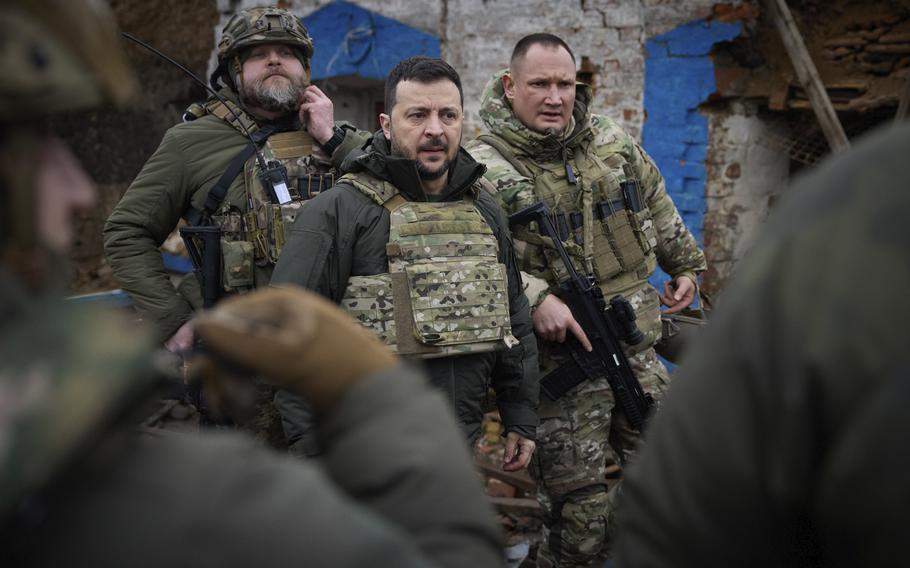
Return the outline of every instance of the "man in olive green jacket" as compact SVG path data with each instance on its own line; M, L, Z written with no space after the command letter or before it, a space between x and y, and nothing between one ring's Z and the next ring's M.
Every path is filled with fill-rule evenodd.
M242 292L267 283L284 238L283 232L302 202L331 185L337 163L363 140L351 127L334 126L332 102L315 86L309 84L312 41L299 19L288 11L276 8L256 8L237 13L226 25L218 47L219 63L214 82L227 104L212 98L203 105L193 105L185 117L195 119L171 128L112 213L104 229L106 255L115 275L159 340L171 351L182 352L191 348L193 304L198 295L195 280L185 280L187 289L177 293L166 272L158 248L182 218L194 225L210 221L222 228L222 245L225 263L220 289L226 292ZM261 181L258 157L250 156L231 179L221 180L232 161L250 145L246 132L259 137L267 128L274 131L259 147L265 160L277 162L286 169L287 196L273 191ZM213 187L224 181L226 191L222 198L212 200Z
M446 393L468 441L477 439L488 385L493 386L507 438L505 468L523 468L533 451L537 417L537 352L505 217L483 182L484 166L474 161L460 146L463 119L460 78L448 64L438 59L412 58L398 64L386 82L386 114L379 115L384 129L376 133L366 151L349 156L345 175L334 190L314 199L299 216L273 276L273 283L292 283L308 287L339 303L401 353L421 361L434 384ZM305 407L281 393L276 399L291 442L301 444L305 452L317 450L307 443ZM395 290L396 272L406 280L413 304L407 307ZM457 335L450 348L438 348Z
M904 301L910 280L910 234L901 218L910 208L909 178L910 126L879 132L844 155L831 158L792 188L739 268L705 334L691 351L648 434L648 443L625 482L616 564L623 567L904 566L910 534L910 484L906 481L910 458L908 401L910 397L910 366L908 360L910 305Z

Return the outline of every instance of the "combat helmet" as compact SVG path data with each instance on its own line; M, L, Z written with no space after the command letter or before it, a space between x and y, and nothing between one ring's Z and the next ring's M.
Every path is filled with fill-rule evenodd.
M218 80L223 78L234 91L239 83L237 79L242 61L241 57L244 50L260 44L273 43L285 44L295 48L305 70L309 71L309 61L313 53L313 43L301 20L285 9L273 7L258 7L242 11L232 16L223 29L218 46L218 66L213 73L210 80L213 86L217 86Z
M125 57L112 15L105 3L88 0L5 0L0 11L0 61L4 77L0 91L0 144L23 155L30 154L29 142L40 137L36 127L44 117L57 113L90 108L107 101L122 105L135 91L136 84ZM35 245L35 211L34 172L24 167L18 172L5 172L0 181L0 248L10 242L27 247Z

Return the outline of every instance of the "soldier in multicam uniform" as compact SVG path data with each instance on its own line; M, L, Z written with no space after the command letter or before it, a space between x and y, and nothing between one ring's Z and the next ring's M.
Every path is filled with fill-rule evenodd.
M507 437L504 468L523 468L533 452L536 426L537 378L536 349L528 311L504 216L483 178L484 169L460 147L463 123L463 98L459 74L442 60L419 57L399 62L386 81L386 111L367 151L349 156L345 174L332 192L316 197L299 216L274 274L273 283L295 283L313 289L337 302L400 354L423 362L434 384L446 393L469 441L478 437L483 403L491 378ZM307 446L301 427L306 421L292 396L279 403L288 430L297 429L296 439Z
M661 337L660 301L675 311L685 308L694 298L697 274L705 268L705 260L666 192L657 168L637 143L608 118L590 113L591 89L575 82L575 57L562 39L549 34L531 34L517 43L508 69L496 74L485 88L480 115L490 131L465 146L475 159L487 165L487 176L504 208L511 213L542 200L549 206L565 246L578 270L594 275L606 298L621 293L631 302L646 340L627 352L632 367L644 390L659 399L668 384L668 374L651 347ZM537 558L540 566L590 566L608 555L616 500L621 482L607 486L606 469L611 463L628 461L640 437L617 408L605 377L582 382L557 401L542 400L538 455L531 469L538 482L545 513L545 536ZM566 274L552 246L535 231L516 227L513 233L532 310L533 325L540 341L542 375L572 363L557 356L546 342L565 342L567 332L576 336L583 347L591 348L587 338L558 296L558 281ZM647 282L658 264L673 277L661 296ZM624 195L621 186L635 188Z
M211 97L205 104L193 104L184 116L188 122L171 127L111 215L104 229L106 254L116 277L145 320L153 324L158 339L172 352L187 351L192 345L192 316L198 296L193 278L185 281L190 289L178 295L166 274L158 248L182 218L197 225L205 215L222 228L223 288L226 293L242 292L267 283L284 241L284 232L303 202L332 185L337 166L347 153L366 139L347 125L334 125L332 103L316 86L309 84L313 44L301 21L289 11L276 8L255 8L235 14L225 25L218 47L218 66L211 80L227 104ZM275 161L286 168L288 195L274 195L262 184L258 156L245 153L250 145L247 132L256 138L266 163ZM221 179L230 170L229 179Z
M0 416L0 545L5 566L255 566L501 566L499 531L466 454L449 450L460 443L460 434L440 395L424 384L423 377L399 364L386 348L324 299L300 290L273 290L229 299L197 323L211 355L197 366L207 384L224 387L226 370L243 368L307 397L320 412L327 453L319 468L268 451L236 433L193 436L133 434L155 400L159 379L150 360L150 339L119 315L84 304L65 302L56 290L64 278L54 271L72 236L70 214L94 204L94 187L64 143L47 134L46 115L97 105L105 97L121 103L134 88L111 17L97 0L6 0L0 8L0 59L6 83L0 93Z

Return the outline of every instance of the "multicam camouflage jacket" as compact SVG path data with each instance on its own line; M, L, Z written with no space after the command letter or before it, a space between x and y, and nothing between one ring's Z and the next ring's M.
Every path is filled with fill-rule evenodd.
M468 390L465 385L484 385L491 380L505 425L533 438L537 400L537 356L527 301L522 291L520 278L503 212L488 191L477 191L484 168L462 150L452 167L449 185L436 202L428 202L411 161L389 156L388 142L380 131L375 135L368 152L350 156L344 167L354 174L345 178L331 191L316 197L304 208L291 229L287 243L273 274L272 284L293 283L309 288L351 308L361 290L377 299L394 286L394 272L405 277L400 284L414 291L408 315L412 320L415 341L401 336L392 308L378 304L370 319L380 333L397 332L396 343L421 344L443 355L472 351L457 358L452 398ZM431 325L424 330L418 317L440 301L444 288L429 282L446 276L430 262L402 263L430 246L430 257L449 258L446 263L462 261L465 266L448 272L454 279L450 285L480 286L475 275L495 272L495 282L484 282L478 296L479 306L442 307L441 313L451 318L440 332ZM441 230L454 223L463 231L457 236L423 235L413 232L418 212L423 215L447 217L428 222ZM379 205L387 200L364 190L366 186L388 189L391 207ZM476 339L475 330L469 330L472 320L493 335ZM497 351L476 352L469 344L501 347ZM434 333L452 349L433 349ZM393 230L392 216L401 215L402 219Z
M594 274L606 297L623 293L636 309L639 326L647 337L639 349L653 345L660 337L659 298L647 281L658 264L672 276L687 275L693 279L706 268L704 257L665 190L660 172L641 147L611 119L590 113L591 92L588 86L578 83L575 108L566 135L534 133L518 120L506 99L501 81L503 70L492 78L484 90L480 115L489 131L465 146L475 159L487 166L486 178L494 184L498 200L510 214L541 200L553 211L563 241L578 269ZM530 303L537 305L566 274L551 245L534 232L516 228L513 234Z

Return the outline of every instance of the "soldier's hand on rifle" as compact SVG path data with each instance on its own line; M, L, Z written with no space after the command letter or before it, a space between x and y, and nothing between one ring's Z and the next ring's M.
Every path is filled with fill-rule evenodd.
M526 438L515 432L508 432L506 438L506 442L502 465L503 471L517 471L527 466L536 448L536 442Z
M586 351L592 351L592 346L584 331L573 316L571 311L562 300L553 294L549 294L538 306L532 315L533 327L538 336L544 340L562 343L566 340L567 331L571 332L579 341Z
M333 103L316 85L310 85L305 90L300 102L299 115L301 122L306 126L309 133L320 145L329 141L334 133L334 122Z
M309 400L318 412L325 413L331 410L349 388L369 376L395 365L398 360L386 347L335 305L315 294L301 288L287 287L268 289L223 300L216 308L199 316L195 327L211 353L200 362L201 373L208 387L217 382L217 368L247 371L271 384L287 388Z
M194 333L192 319L182 324L172 336L164 342L165 349L172 353L178 354L182 356L191 352L194 341Z
M678 276L673 280L665 283L663 294L659 294L660 302L668 307L663 313L670 314L678 312L686 308L693 302L697 288L694 282L688 276Z

